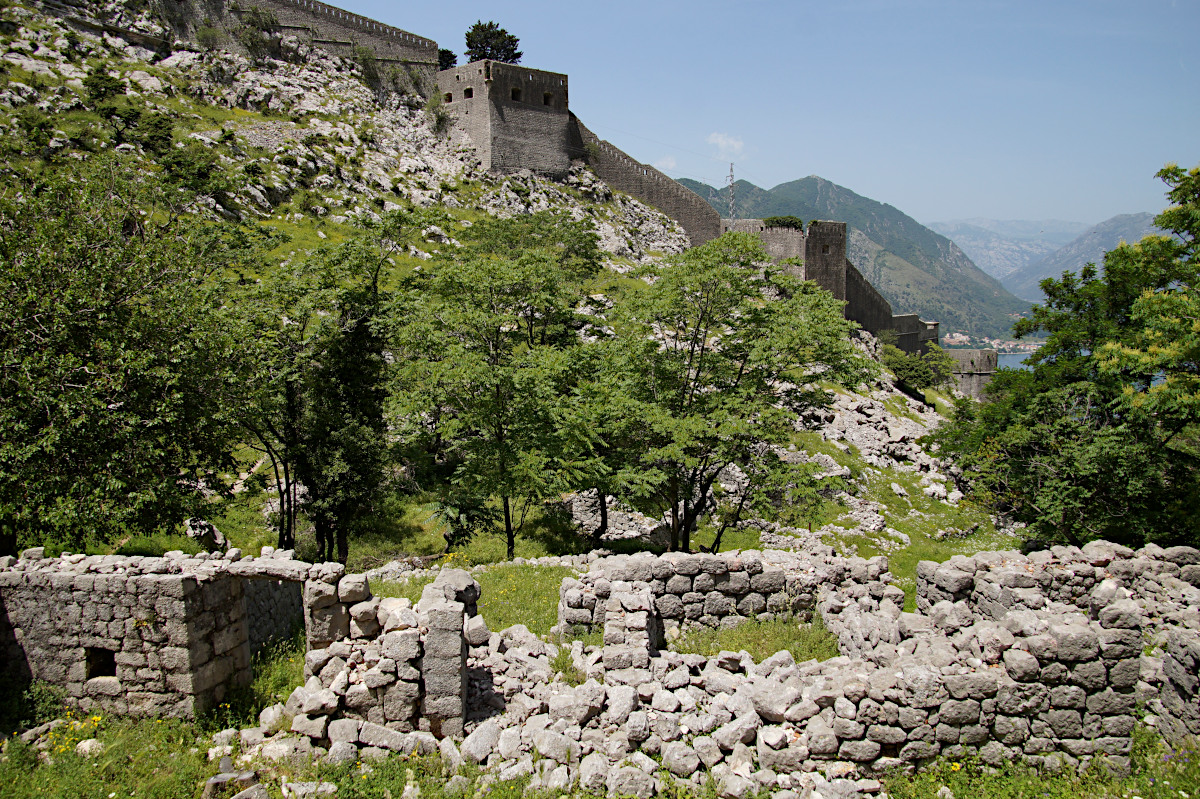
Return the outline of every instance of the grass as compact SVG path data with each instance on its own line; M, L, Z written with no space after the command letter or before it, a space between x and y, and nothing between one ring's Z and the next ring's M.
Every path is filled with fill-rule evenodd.
M1132 775L1119 777L1108 774L1103 769L1090 769L1082 774L1065 771L1057 774L1036 770L1021 764L1007 763L999 768L990 768L973 760L957 761L944 759L912 776L893 776L884 780L888 795L896 799L923 799L936 796L942 786L948 787L956 797L987 797L991 799L1078 799L1082 797L1140 797L1144 799L1191 799L1200 791L1200 751L1195 744L1175 750L1167 747L1159 737L1140 726L1134 733L1134 767Z
M858 481L866 487L859 496L883 505L881 511L889 527L909 537L909 545L903 545L896 539L882 532L869 534L849 533L836 538L841 547L865 558L883 554L889 557L889 568L895 578L895 584L906 591L906 610L915 607L915 580L917 563L922 560L944 561L956 554L970 555L980 551L1019 548L1019 542L1015 537L999 534L986 511L964 500L955 507L925 495L919 482L921 474L889 468L877 471ZM961 535L939 538L938 533L949 530L962 531ZM896 494L890 486L894 482L907 492L907 497Z
M826 629L819 617L815 616L811 622L801 623L791 617L769 621L751 621L729 629L698 629L685 633L673 647L678 652L714 657L721 651L747 651L757 663L784 649L791 652L797 663L813 659L822 661L839 655L836 637Z
M559 588L563 579L574 574L570 568L562 567L504 565L478 573L475 577L481 588L479 610L490 630L499 631L516 624L523 624L534 634L547 635L556 623ZM372 591L376 596L395 596L417 601L424 587L432 581L433 577L421 577L402 582L381 582L371 585ZM455 558L451 557L442 561L445 566L456 566Z

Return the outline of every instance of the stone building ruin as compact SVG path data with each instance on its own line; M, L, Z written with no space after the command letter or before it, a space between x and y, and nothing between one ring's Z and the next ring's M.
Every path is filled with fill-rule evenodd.
M577 571L560 586L558 631L600 629L602 646L569 645L570 658L587 681L574 687L553 677L556 646L517 626L493 633L478 614L479 586L468 572L441 568L417 601L372 597L365 575L346 574L339 564L306 564L275 552L263 557L37 557L37 551L0 563L0 632L7 673L19 670L65 687L76 706L137 714L195 715L247 678L250 631L246 581L281 586L307 628L306 680L283 704L264 709L262 726L241 731L243 750L285 755L319 749L351 758L376 752L422 752L496 768L502 779L531 775L535 786L641 793L653 785L659 764L693 785L706 769L732 796L758 789L800 787L803 776L838 760L860 778L942 757L976 756L989 765L1019 759L1036 766L1127 768L1140 706L1172 742L1200 734L1200 551L1187 547L1131 549L1103 542L1036 553L988 552L918 565L915 612L908 613L885 558L839 557L830 550L573 556L559 560ZM818 616L837 637L841 656L798 664L784 651L757 663L744 653L724 652L713 658L672 653L667 644L690 626L724 627L782 616ZM1161 658L1142 653L1147 639L1161 649Z

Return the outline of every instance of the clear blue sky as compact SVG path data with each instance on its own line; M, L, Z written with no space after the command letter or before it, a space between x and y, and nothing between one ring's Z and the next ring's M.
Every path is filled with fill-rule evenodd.
M462 55L464 31L477 20L493 20L520 38L526 66L569 74L571 109L597 134L671 175L722 185L734 160L736 176L767 188L814 173L928 222L979 216L1001 219L1060 219L1094 224L1118 213L1162 210L1164 188L1152 175L1168 160L1194 167L1200 158L1200 0L1077 0L1073 2L971 2L967 0L859 0L826 2L629 0L483 3L464 0L400 4L374 0L345 0L345 8L430 38Z

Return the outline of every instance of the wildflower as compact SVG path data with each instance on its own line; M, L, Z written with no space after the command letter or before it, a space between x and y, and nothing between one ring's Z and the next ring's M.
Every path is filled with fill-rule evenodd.
M952 771L959 771L961 768L961 763L959 762L955 762L951 764L951 767Z

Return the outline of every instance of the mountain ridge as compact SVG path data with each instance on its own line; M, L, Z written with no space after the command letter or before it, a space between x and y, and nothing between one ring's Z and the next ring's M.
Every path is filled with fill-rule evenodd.
M750 218L785 215L845 222L849 228L848 255L862 274L888 299L896 313L917 313L926 319L940 321L942 334L961 333L978 338L1009 338L1011 325L1030 305L1011 294L994 278L979 268L957 244L923 225L890 204L867 198L819 176L811 175L767 190L743 180L733 184L738 215ZM728 188L719 190L697 181L682 178L679 182L706 198L716 210L728 212Z

